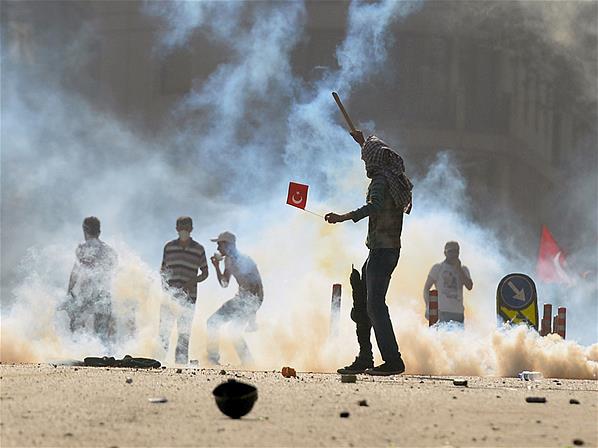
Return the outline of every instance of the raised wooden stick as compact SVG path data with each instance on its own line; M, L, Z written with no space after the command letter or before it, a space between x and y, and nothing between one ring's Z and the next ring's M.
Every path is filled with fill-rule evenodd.
M348 125L351 131L355 133L356 129L353 123L343 105L337 93L332 91L332 95L336 103L344 117L344 118Z

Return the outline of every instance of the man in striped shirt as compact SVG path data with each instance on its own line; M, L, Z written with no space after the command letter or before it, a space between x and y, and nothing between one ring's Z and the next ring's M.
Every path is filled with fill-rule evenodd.
M411 206L411 183L404 173L404 165L401 157L377 137L371 136L366 140L360 130L350 133L360 145L362 158L365 163L367 177L371 179L365 205L351 212L341 215L329 212L325 217L326 221L333 224L349 220L357 222L365 217L369 218L368 233L366 243L369 250L369 255L362 269L361 288L356 287L353 273L351 282L354 287L354 306L350 316L356 323L360 352L354 363L338 370L339 373L366 373L372 375L393 375L403 373L405 368L398 346L386 302L386 295L393 271L397 265L400 253L403 213L409 213ZM374 367L370 334L372 326L384 362L381 366ZM355 294L355 289L362 289L362 294Z
M180 313L177 317L177 327L178 331L175 358L176 364L186 364L188 360L188 349L191 326L197 294L197 283L204 281L208 276L207 262L203 246L192 239L190 235L193 229L192 219L187 216L177 218L176 227L179 237L167 243L164 248L161 269L161 273L168 290L180 307ZM162 305L160 319L160 337L163 349L167 351L174 318L172 308L166 305ZM198 270L202 271L198 276Z

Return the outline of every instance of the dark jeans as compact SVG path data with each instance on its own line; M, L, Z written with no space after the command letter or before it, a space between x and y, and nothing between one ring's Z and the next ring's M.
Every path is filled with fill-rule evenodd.
M386 295L392 274L398 262L400 249L372 249L362 268L362 283L365 287L362 294L354 294L354 307L351 313L351 317L357 323L357 334L360 347L359 358L368 359L373 359L370 337L371 329L373 327L377 343L384 362L393 363L401 357L386 302Z

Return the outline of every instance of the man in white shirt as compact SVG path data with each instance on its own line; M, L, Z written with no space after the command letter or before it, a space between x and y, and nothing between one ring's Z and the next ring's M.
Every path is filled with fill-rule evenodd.
M438 322L447 322L451 321L464 323L463 286L470 290L473 288L473 282L469 271L467 267L462 265L459 256L460 247L458 243L454 241L446 242L444 253L446 258L443 262L436 264L432 267L428 276L424 287L423 296L426 307L426 317L429 310L428 298L430 289L434 284L438 292Z

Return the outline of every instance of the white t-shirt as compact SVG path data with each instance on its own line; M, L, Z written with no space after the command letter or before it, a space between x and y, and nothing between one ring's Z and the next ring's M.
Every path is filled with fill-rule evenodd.
M446 312L463 314L464 310L463 301L463 283L458 271L459 267L444 261L433 266L430 271L429 276L433 280L438 292L438 308L439 312ZM462 265L461 267L468 278L471 278L470 273L467 267Z

